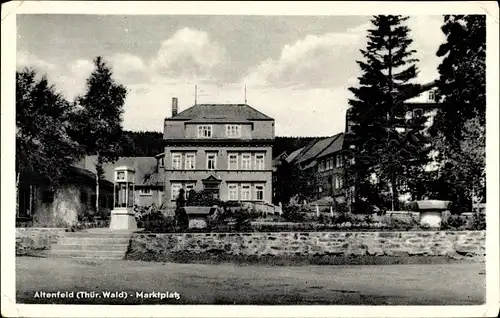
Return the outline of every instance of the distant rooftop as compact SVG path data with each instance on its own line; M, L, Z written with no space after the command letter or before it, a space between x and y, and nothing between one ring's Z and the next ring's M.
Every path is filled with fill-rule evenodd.
M264 120L272 120L274 119L246 104L197 104L179 113L175 116L167 119L168 120L179 120L200 121L207 120L224 122L225 121L241 121Z

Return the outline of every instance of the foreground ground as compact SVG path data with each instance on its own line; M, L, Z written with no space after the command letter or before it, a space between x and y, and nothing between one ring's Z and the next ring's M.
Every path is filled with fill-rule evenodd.
M484 263L400 265L320 266L284 266L276 267L260 265L241 266L226 264L213 265L207 264L180 264L134 261L80 260L28 257L18 257L16 261L17 303L157 304L322 304L345 305L461 305L483 303L485 298L485 286ZM95 291L97 296L106 291L125 291L128 299L91 298L43 299L34 297L36 291L63 292ZM181 299L149 299L137 297L136 292L177 292Z

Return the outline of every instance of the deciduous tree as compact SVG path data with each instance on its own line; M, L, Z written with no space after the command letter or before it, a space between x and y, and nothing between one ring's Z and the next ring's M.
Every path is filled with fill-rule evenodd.
M484 171L484 165L485 139L484 135L486 120L485 116L486 106L486 67L485 63L486 45L486 28L484 15L445 15L442 30L446 37L446 41L439 48L437 55L444 58L439 66L438 96L441 106L438 111L430 131L436 143L436 147L439 151L439 159L442 164L439 181L443 185L439 194L443 199L453 200L455 207L459 210L469 209L472 189L476 194L485 193L485 184L481 180L481 175Z
M69 119L73 110L71 104L58 92L54 86L49 84L48 80L44 75L40 78L33 69L26 68L16 73L16 190L22 175L25 180L37 177L41 177L47 180L52 187L56 186L66 170L70 166L83 155L78 143L72 139L68 131L71 123Z
M96 167L96 212L99 213L99 181L103 173L103 164L109 162L115 162L118 158L122 145L123 138L122 121L123 108L127 92L126 88L122 85L115 82L111 69L100 56L94 59L95 68L89 77L86 82L86 91L84 95L77 97L76 103L79 108L78 114L74 118L73 133L84 147L87 154L94 154L97 156Z

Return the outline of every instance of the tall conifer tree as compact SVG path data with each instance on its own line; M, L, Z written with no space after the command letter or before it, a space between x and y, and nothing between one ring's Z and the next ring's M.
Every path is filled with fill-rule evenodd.
M419 178L427 159L428 141L423 132L424 116L414 114L411 119L405 118L409 109L405 103L406 99L420 87L412 82L419 72L415 63L419 61L412 56L416 52L409 47L413 41L409 36L410 30L406 24L409 17L389 15L379 15L372 18L372 28L368 30L368 42L365 50L360 50L365 60L357 62L363 74L359 77L359 86L348 89L354 94L354 99L349 99L348 124L351 131L346 137L347 151L348 155L347 176L348 183L355 188L355 198L358 203L365 201L371 205L381 205L389 201L392 209L398 209L399 186L403 184L412 184L411 179ZM385 198L383 193L388 193Z

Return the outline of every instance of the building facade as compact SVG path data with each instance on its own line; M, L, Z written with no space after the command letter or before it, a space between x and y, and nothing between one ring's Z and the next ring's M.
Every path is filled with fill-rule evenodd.
M18 188L18 207L16 215L16 223L20 225L24 223L31 223L35 226L53 227L68 226L76 223L84 216L88 217L90 215L94 219L105 219L108 217L113 205L113 184L106 180L102 180L100 184L99 203L99 214L96 214L96 197L95 174L88 170L74 166L65 171L58 185L51 185L47 179L31 175L24 175L20 178Z
M246 104L198 104L178 113L177 98L172 99L172 117L165 119L164 130L165 151L164 156L164 201L170 205L174 205L180 189L199 191L203 190L224 201L240 201L272 203L272 174L273 170L272 149L274 138L274 120Z
M153 157L119 157L117 161L113 163L105 163L103 166L104 173L103 180L111 182L114 180L114 169L119 166L126 166L135 169L134 198L134 203L139 206L149 206L153 204L160 208L164 203L163 199L164 179L164 155L163 153ZM86 156L80 166L81 167L95 173L96 156Z
M319 138L314 140L304 147L292 152L285 160L289 163L297 166L301 169L310 171L317 177L315 181L317 185L315 199L326 201L330 200L334 206L345 202L344 179L344 167L343 150L344 134L340 133L330 137Z

